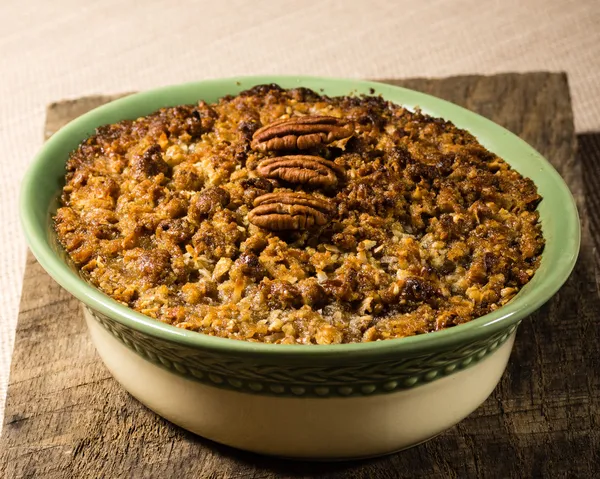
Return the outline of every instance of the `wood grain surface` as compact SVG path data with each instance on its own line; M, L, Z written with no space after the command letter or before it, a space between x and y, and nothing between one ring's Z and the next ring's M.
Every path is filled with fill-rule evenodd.
M355 478L438 477L442 478L569 477L598 477L600 471L600 300L598 295L597 256L591 231L599 230L600 182L597 177L600 154L600 135L584 135L578 156L567 79L564 74L535 73L457 77L431 80L416 79L388 82L430 93L462 105L485 116L513 131L545 155L565 178L577 200L583 225L582 251L574 273L560 292L521 325L509 367L498 388L478 410L451 430L424 444L384 458L344 463L306 463L281 460L238 451L194 436L163 420L137 402L116 384L97 356L89 340L77 301L52 281L30 255L27 264L9 386L3 434L0 443L0 477L87 478L115 477L298 478L302 477ZM46 132L48 136L64 123L111 98L91 97L84 99L57 103L49 106Z

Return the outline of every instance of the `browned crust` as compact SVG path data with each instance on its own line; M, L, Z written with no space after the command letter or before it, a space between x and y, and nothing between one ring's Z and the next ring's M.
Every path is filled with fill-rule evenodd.
M536 208L540 198L533 182L514 171L504 161L482 147L472 135L443 120L407 110L376 97L325 97L305 89L284 90L274 85L263 85L211 105L203 103L163 109L146 117L102 127L70 155L60 209L54 218L58 237L71 258L91 283L130 308L179 327L228 338L276 343L324 344L378 340L425 333L469 321L504 305L531 279L539 264L544 244ZM283 153L262 146L252 150L253 138L257 145L276 139L297 148ZM300 137L307 141L307 150L297 151Z

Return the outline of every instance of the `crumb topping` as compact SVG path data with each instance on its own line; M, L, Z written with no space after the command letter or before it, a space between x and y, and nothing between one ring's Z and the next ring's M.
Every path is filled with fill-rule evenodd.
M541 199L534 184L477 142L473 136L450 123L372 96L327 97L303 88L285 90L275 85L262 85L214 103L169 107L138 119L100 127L71 154L67 164L66 183L54 221L59 240L87 280L118 301L146 315L178 327L227 338L270 343L330 344L381 340L431 332L469 321L505 305L532 277L539 264L544 244L536 206Z

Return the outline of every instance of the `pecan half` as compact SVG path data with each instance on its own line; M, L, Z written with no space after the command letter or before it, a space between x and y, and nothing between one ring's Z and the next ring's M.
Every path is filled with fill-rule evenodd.
M328 223L334 210L332 204L327 200L302 193L269 193L254 199L254 208L248 215L248 220L256 226L273 231L298 230L307 229L314 226L322 226Z
M304 117L294 117L274 122L261 128L254 133L251 145L252 149L264 152L275 150L288 150L297 149L302 150L321 145L325 145L341 139L348 138L354 134L354 124L338 118L327 116L308 116Z
M317 156L301 155L288 155L290 156L268 158L261 161L257 168L258 175L264 178L279 179L295 184L302 184L314 187L332 187L337 185L339 178L343 178L345 173L343 168L337 165L333 162Z

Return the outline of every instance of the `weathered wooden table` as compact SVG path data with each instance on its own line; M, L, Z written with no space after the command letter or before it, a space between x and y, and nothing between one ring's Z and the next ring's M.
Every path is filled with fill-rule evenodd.
M600 158L600 136L591 134L580 136L580 151L577 155L567 78L564 74L534 73L522 75L472 76L433 80L389 81L397 84L436 95L462 105L500 123L534 146L554 164L576 196L583 224L581 256L569 281L553 299L521 325L510 364L501 384L483 406L457 426L425 444L384 458L344 463L300 463L259 456L220 446L181 430L152 413L121 389L100 361L89 341L77 301L52 281L30 255L27 264L0 451L0 476L58 478L166 477L259 478L320 476L332 478L453 477L599 477L600 469L600 305L594 235L600 223L600 181L598 177ZM46 135L50 135L67 121L112 98L93 97L50 105L48 112Z

